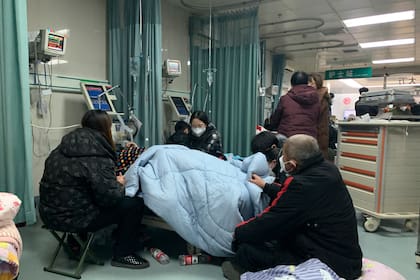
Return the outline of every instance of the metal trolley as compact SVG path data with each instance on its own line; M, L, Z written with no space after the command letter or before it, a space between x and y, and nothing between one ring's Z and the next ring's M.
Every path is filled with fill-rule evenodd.
M405 219L405 228L414 232L417 227L419 212L420 189L417 184L420 180L420 160L420 149L417 142L420 137L420 123L404 121L380 121L372 120L368 122L357 121L351 122L339 122L337 164L352 197L355 208L361 211L364 215L365 220L363 226L366 231L373 232L377 230L382 219Z

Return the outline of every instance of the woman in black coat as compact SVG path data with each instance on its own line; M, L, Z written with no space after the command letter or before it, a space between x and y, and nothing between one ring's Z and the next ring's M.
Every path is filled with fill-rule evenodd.
M116 158L115 147L112 137L111 130L112 120L106 112L99 110L90 110L83 117L81 122L82 128L77 129L64 136L56 149L52 151L45 163L44 173L40 183L40 216L47 227L60 231L80 233L96 231L113 224L118 224L115 236L116 241L114 247L112 265L121 267L134 268L147 268L150 263L134 253L143 246L139 243L140 237L141 220L143 215L144 203L142 199L125 197L124 182L124 177L115 175L115 162Z
M214 125L210 123L209 119L206 113L202 111L195 111L191 116L190 121L191 129L189 145L190 148L202 151L220 158L224 158L222 145L220 133L216 129Z

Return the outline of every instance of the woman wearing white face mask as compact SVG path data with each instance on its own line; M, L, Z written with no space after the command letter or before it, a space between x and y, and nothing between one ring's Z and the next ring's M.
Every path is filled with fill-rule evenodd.
M216 129L214 125L210 123L209 119L206 113L202 111L195 111L191 116L190 121L191 129L190 136L190 140L189 147L192 149L196 149L224 159L223 150L222 146L220 133Z

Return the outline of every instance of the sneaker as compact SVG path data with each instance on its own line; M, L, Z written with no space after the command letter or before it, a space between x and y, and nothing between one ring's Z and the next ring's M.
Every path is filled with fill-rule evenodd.
M114 258L112 259L111 264L113 266L126 268L137 269L143 269L149 267L149 262L143 258L135 254L132 254L127 256Z
M223 276L228 279L231 280L240 280L240 275L242 274L242 270L231 262L230 261L226 261L222 263L222 268Z

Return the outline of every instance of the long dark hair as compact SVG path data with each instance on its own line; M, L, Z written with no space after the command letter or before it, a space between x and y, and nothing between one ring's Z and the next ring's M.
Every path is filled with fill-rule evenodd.
M316 86L316 89L321 89L323 86L323 80L321 75L317 73L311 73L310 76L310 80L311 78L314 82Z
M206 126L208 126L210 121L208 116L205 112L201 111L197 111L193 112L190 118L190 124L191 124L193 119L198 119L203 122Z
M104 111L100 110L90 110L85 113L85 114L82 119L81 122L82 127L90 128L99 131L106 139L115 151L115 149L116 149L114 141L113 141L111 129L112 124L112 120L110 116Z

